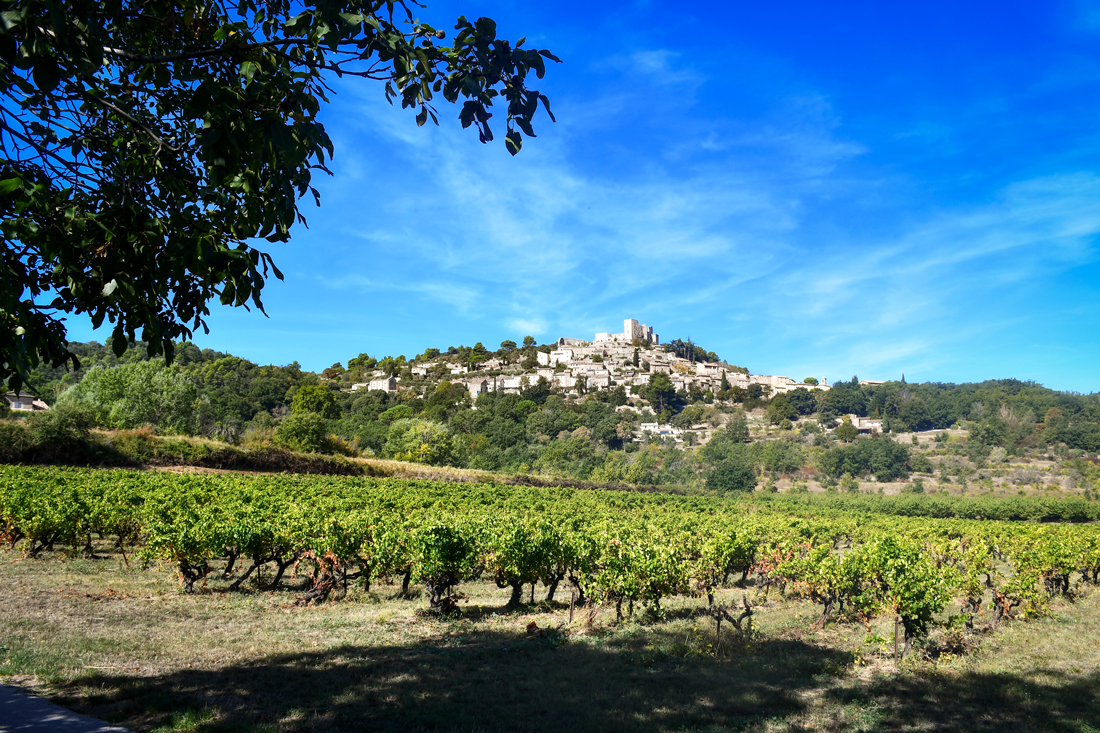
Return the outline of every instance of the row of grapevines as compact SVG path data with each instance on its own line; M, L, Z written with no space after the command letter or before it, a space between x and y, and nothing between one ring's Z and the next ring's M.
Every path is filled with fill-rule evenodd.
M995 616L1043 613L1051 596L1072 594L1075 583L1100 581L1100 528L1092 524L1061 525L899 517L814 507L800 513L788 507L746 507L731 500L646 494L385 479L278 476L183 475L148 472L11 467L0 468L0 534L30 557L57 546L92 553L94 537L111 539L122 552L135 552L146 562L171 562L187 592L217 572L235 589L250 578L271 588L304 563L310 578L302 601L320 601L356 582L369 586L378 577L400 577L405 591L413 581L424 586L432 609L453 610L463 581L484 577L511 591L509 604L519 605L525 588L543 584L551 601L561 582L568 582L579 598L614 605L618 616L643 603L658 611L663 600L675 596L705 596L712 607L719 589L754 583L759 589L778 584L822 604L821 625L842 608L862 617L896 613L905 629L907 646L926 631L952 598L959 599L966 623L971 624L987 593L993 599Z

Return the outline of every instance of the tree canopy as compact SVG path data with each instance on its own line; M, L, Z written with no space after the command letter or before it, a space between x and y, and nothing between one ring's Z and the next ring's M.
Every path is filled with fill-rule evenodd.
M173 357L173 342L206 327L210 301L264 311L261 293L268 276L282 277L269 255L251 243L287 241L294 224L305 222L298 200L305 195L320 203L312 175L324 171L335 152L319 116L336 78L348 76L379 81L387 99L413 111L417 125L438 121L436 97L461 105L457 116L463 128L475 127L482 142L493 141L492 108L501 102L506 149L518 154L540 104L552 120L548 98L526 85L531 74L541 79L553 54L499 38L494 20L457 18L450 46L442 43L448 34L414 18L417 3L391 0L239 0L235 2L104 0L10 0L0 18L0 238L0 378L16 390L39 363L78 364L67 348L63 314L87 314L95 327L113 323L111 344L119 356L139 336L151 353Z

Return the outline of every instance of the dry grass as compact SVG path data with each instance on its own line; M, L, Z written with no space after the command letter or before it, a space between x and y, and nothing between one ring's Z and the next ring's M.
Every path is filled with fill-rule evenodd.
M613 624L613 611L599 611L590 629L579 617L570 626L568 601L507 611L507 593L486 582L463 585L470 597L457 619L423 617L424 600L401 598L393 585L353 590L340 602L305 608L290 605L295 591L225 593L220 579L193 596L181 595L167 568L127 569L116 556L96 561L51 556L32 561L0 551L0 676L39 688L62 703L139 730L178 731L261 730L661 730L665 731L949 730L1100 731L1100 592L1059 608L1055 618L1011 624L980 639L975 652L954 654L947 634L938 631L931 646L896 668L891 660L890 622L838 624L813 632L814 605L774 594L757 608L752 638L715 637L713 622L698 615L699 599L674 599L665 604L661 618Z

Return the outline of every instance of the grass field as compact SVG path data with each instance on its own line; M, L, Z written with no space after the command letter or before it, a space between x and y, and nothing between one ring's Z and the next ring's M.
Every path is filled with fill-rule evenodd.
M192 596L179 593L170 568L127 568L120 557L102 548L104 559L88 560L52 554L26 561L16 552L0 551L0 677L35 689L74 709L144 731L503 730L659 730L663 731L926 730L1100 731L1100 592L1057 607L1054 618L1012 623L969 639L940 630L899 668L893 664L891 620L812 628L819 609L807 602L774 594L758 601L751 637L740 641L726 627L718 640L712 619L699 616L701 600L671 599L661 619L638 619L616 626L613 610L598 611L593 620L578 610L570 625L568 601L506 610L507 593L486 582L462 585L469 597L457 619L424 617L425 599L400 597L397 586L374 585L370 592L353 588L343 600L318 607L293 606L297 591L225 593L219 579Z

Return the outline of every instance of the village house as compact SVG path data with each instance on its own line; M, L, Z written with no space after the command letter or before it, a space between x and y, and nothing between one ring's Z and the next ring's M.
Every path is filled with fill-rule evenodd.
M373 380L369 382L368 389L371 391L381 391L389 393L397 392L397 380L394 376L389 376Z
M862 417L852 414L848 416L852 425L858 429L862 433L882 432L883 428L883 420L880 418Z
M674 427L669 424L662 425L655 422L641 423L634 436L638 439L651 438L655 437L670 438L678 442L682 442L684 430Z
M605 370L597 370L586 373L588 389L605 389L610 388L612 380L609 372Z
M493 384L490 380L484 379L475 379L465 383L467 389L472 400L476 400L479 395L492 391Z
M537 360L540 365L553 367L560 363L565 364L570 363L574 357L574 351L571 349L560 349L549 353L543 352L537 352Z
M695 373L704 376L720 377L721 369L720 365L715 363L699 362L695 364Z
M35 397L31 394L22 392L8 392L3 396L9 409L13 411L28 412L42 411L50 409L48 405L43 401Z
M506 393L517 394L528 386L530 379L526 376L503 377L497 381L499 388Z

